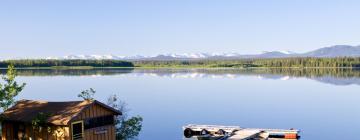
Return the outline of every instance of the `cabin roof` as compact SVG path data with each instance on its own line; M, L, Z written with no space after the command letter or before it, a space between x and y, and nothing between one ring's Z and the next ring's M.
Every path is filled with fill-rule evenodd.
M54 102L40 101L30 100L20 100L13 106L5 111L2 115L5 121L13 121L26 122L31 123L34 118L41 112L50 116L47 121L54 125L68 125L71 120L77 116L85 109L89 107L94 104L97 104L111 111L116 115L120 115L123 114L119 111L96 100L92 101L85 100L83 101Z

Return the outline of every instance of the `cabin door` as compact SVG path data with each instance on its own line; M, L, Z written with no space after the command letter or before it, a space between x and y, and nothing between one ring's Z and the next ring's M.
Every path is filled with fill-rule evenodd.
M79 122L75 122L71 124L72 132L72 136L73 140L83 140L84 134L84 128L83 121L77 121Z

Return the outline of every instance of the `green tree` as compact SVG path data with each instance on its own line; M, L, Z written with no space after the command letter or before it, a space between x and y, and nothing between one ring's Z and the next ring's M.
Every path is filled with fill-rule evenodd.
M126 108L127 104L124 102L118 99L119 98L115 95L113 95L108 98L108 105L122 112L122 115L116 117L116 139L119 140L129 140L137 138L142 128L142 124L143 118L139 116L128 118L128 114L127 114L129 110Z
M0 82L0 107L4 110L8 109L9 107L15 103L15 98L24 88L26 84L25 83L19 84L15 81L16 76L17 76L15 68L13 65L8 65L6 76L4 76L1 78L5 81L4 82L2 85Z
M38 132L41 132L43 128L46 128L48 132L51 132L51 128L48 123L47 121L49 117L53 116L52 115L47 113L39 112L32 121L31 123L34 130L38 130Z
M93 95L94 96L96 92L94 89L90 88L90 89L82 91L79 95L78 93L78 97L80 97L84 99L84 100L93 101L94 99Z
M116 129L116 139L119 140L129 140L137 138L140 132L141 131L143 118L139 116L128 118L128 116L127 112L129 111L126 106L128 105L124 102L118 99L117 95L113 95L108 98L107 106L108 105L122 112L122 115L117 116L115 121ZM88 100L93 101L94 99L93 97L96 92L94 89L91 88L83 91L77 96L83 98L84 100Z

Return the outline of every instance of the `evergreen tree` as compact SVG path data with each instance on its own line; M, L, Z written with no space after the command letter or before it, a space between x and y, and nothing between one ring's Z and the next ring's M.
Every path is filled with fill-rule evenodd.
M14 66L13 65L9 65L7 71L6 76L4 76L1 78L5 81L4 82L2 85L0 82L0 107L4 110L8 109L9 107L15 103L15 98L24 88L26 84L25 83L19 84L15 81L16 75L16 71Z

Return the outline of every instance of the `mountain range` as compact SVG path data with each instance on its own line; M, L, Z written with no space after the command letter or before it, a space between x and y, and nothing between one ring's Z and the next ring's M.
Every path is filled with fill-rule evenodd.
M326 47L318 49L304 53L297 53L289 51L273 51L265 52L258 54L250 54L228 53L195 53L173 54L161 54L154 56L144 56L140 55L132 56L105 55L70 55L58 58L54 57L49 57L46 59L94 59L98 60L102 59L125 60L176 60L209 59L233 59L256 58L278 58L301 57L329 57L327 58L336 57L360 57L360 46L340 45L334 45L336 46Z

